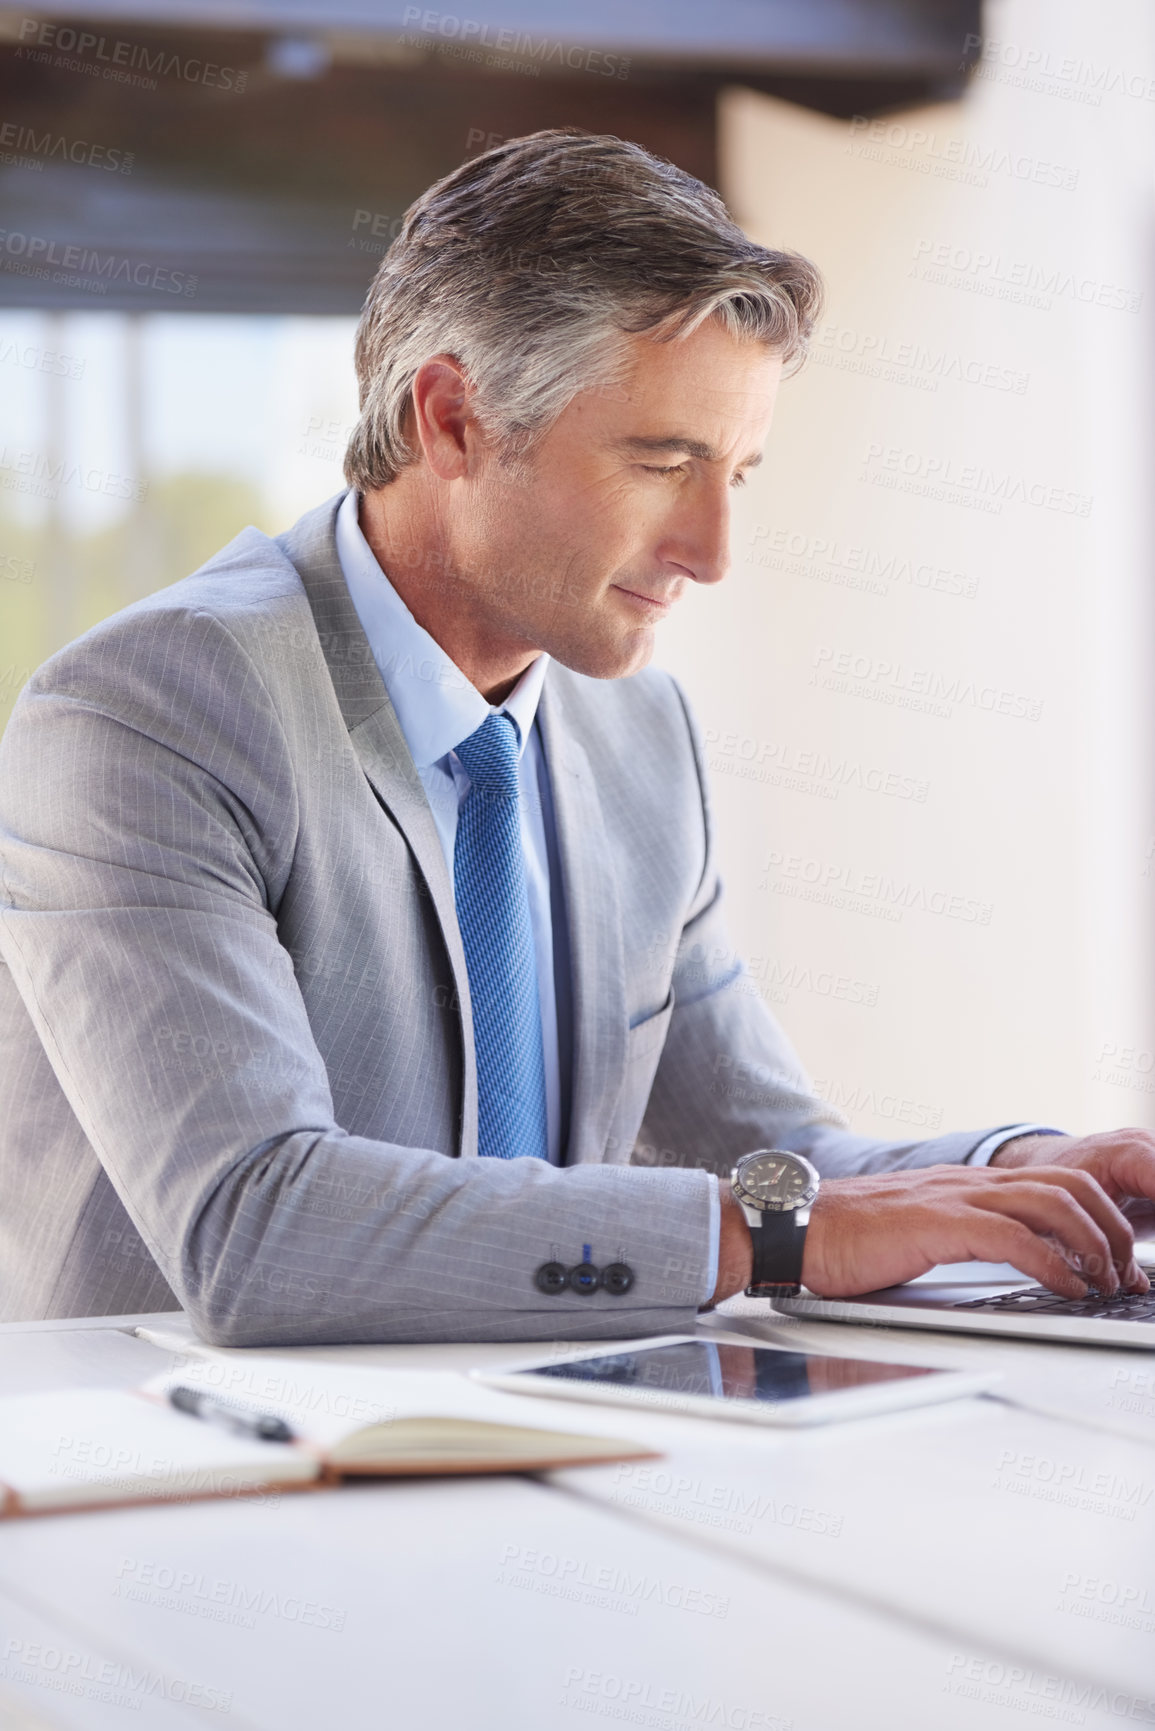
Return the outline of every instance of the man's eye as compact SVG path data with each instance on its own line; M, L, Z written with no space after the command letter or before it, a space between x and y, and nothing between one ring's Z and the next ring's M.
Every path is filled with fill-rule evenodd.
M732 477L730 485L736 488L746 486L746 475L744 471L739 471Z
M688 465L682 464L671 466L659 466L641 465L646 472L666 476L680 475L687 472Z

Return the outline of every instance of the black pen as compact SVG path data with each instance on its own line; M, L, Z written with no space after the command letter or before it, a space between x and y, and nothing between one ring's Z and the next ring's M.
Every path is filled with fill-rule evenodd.
M283 1419L272 1414L249 1411L192 1388L178 1385L168 1390L167 1398L172 1406L182 1412L208 1422L221 1425L232 1431L262 1440L281 1442L295 1441L295 1434Z

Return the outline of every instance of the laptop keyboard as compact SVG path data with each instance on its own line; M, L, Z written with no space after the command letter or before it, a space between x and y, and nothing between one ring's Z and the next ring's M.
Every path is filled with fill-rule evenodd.
M1081 1299L1064 1299L1045 1288L1036 1286L1017 1290L996 1296L955 1302L949 1308L1001 1314L1042 1314L1060 1317L1080 1317L1103 1318L1121 1321L1155 1322L1155 1288L1144 1294L1091 1294Z

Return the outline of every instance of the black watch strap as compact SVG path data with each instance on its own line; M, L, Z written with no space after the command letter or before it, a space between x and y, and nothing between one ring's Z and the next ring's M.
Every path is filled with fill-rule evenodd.
M745 1295L755 1297L773 1297L796 1296L800 1291L804 1248L810 1211L805 1210L805 1218L800 1221L796 1211L763 1211L759 1225L750 1229L753 1254L751 1282Z

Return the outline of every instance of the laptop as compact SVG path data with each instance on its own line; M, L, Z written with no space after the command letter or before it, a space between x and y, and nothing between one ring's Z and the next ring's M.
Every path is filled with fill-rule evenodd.
M1030 1282L1008 1265L956 1265L952 1269L939 1268L907 1284L844 1299L821 1298L810 1294L773 1300L773 1308L781 1313L819 1320L993 1334L1084 1344L1155 1349L1155 1241L1136 1241L1135 1258L1152 1280L1152 1290L1145 1295L1089 1296L1068 1300Z

